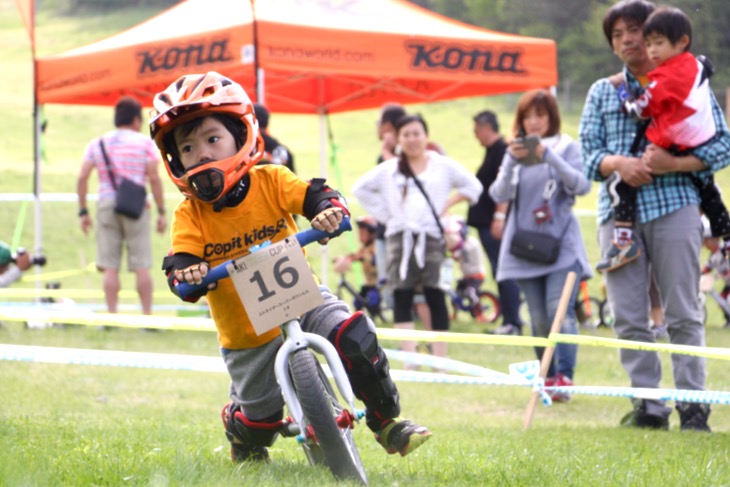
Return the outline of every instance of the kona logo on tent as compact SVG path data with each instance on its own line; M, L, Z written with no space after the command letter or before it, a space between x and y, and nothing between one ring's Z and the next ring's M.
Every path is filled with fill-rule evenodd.
M503 50L479 48L467 48L458 45L430 44L419 42L411 42L406 44L406 48L412 53L411 67L418 69L435 69L460 70L474 72L486 72L497 71L506 73L523 74L526 72L520 67L521 52L517 50Z
M221 39L209 42L192 43L186 46L175 46L151 49L139 52L137 55L140 60L138 75L153 74L160 70L172 70L215 63L232 61L233 57L228 51L228 39Z

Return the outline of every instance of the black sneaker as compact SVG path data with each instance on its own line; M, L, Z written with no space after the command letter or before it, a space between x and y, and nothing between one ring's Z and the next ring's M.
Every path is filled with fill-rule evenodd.
M707 423L708 418L711 411L710 405L705 404L683 403L677 403L675 407L679 413L680 417L680 427L681 431L690 431L711 432L711 430Z
M604 258L596 265L596 270L600 272L610 272L634 261L638 259L641 254L641 251L638 245L632 240L622 245L615 241L613 241L611 247Z
M637 401L634 406L634 409L625 415L621 420L620 425L626 427L668 430L669 428L669 422L667 417L647 414L644 401Z
M268 462L269 458L268 451L266 447L241 443L234 439L231 443L231 461L238 463L247 461L258 462Z

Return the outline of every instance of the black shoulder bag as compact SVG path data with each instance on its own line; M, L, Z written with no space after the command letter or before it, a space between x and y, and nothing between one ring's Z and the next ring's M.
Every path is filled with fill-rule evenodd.
M521 229L518 224L519 212L518 208L519 202L519 187L517 187L517 194L515 198L515 206L514 210L515 224L515 229L510 246L510 253L515 256L529 261L545 265L552 264L557 261L560 252L561 242L570 222L569 219L559 238L544 233Z
M111 164L102 140L100 138L100 145L103 156L107 166L111 182L116 192L115 209L115 213L134 219L139 219L143 212L146 202L146 186L140 185L129 179L122 177L121 183L117 186Z

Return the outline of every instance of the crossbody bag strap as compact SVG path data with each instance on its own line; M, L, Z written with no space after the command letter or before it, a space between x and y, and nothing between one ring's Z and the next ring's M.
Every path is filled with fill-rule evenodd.
M436 208L433 207L433 203L431 203L431 200L418 179L411 170L411 176L413 176L413 182L416 183L416 187L421 190L421 193L423 193L423 197L426 198L426 203L428 203L428 207L431 208L431 213L436 220L436 225L438 225L441 232L441 237L445 239L445 234L443 225L441 225L441 220L436 212Z
M428 204L435 219L439 229L441 232L443 238L445 238L445 232L438 215L429 197L425 191L422 185L418 179L409 167L409 172L410 172L415 184L422 193Z
M113 187L116 192L117 187L109 157L108 156L102 139L100 138L99 140L101 151L107 166L110 179Z
M514 209L515 221L515 230L520 229L519 224L519 180L515 189ZM561 233L560 232L561 237L564 236L567 231L567 229L570 224L571 219L568 219L566 224ZM552 168L548 168L548 169L552 176Z

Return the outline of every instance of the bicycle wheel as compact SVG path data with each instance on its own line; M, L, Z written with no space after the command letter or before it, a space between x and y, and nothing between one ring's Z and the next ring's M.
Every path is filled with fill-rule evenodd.
M482 316L487 323L492 323L496 321L501 314L501 308L499 298L493 293L489 291L483 290L479 292L479 298L482 311Z
M293 354L290 360L290 370L296 394L300 402L305 420L307 438L311 440L302 444L311 463L318 464L325 462L336 477L342 479L353 479L367 485L367 479L359 453L353 438L351 426L338 427L337 418L342 418L344 409L340 404L330 383L312 352L308 350L299 350Z
M519 315L524 327L527 326L531 327L531 316L529 311L529 307L526 301L522 298L518 309ZM530 329L532 328L528 328L528 330ZM530 333L532 332L527 332Z
M588 306L586 306L586 302L582 299L576 303L576 315L581 327L590 328L597 328L602 322L600 313L601 303L597 298L590 296Z
M608 327L613 327L615 320L613 312L607 299L600 303L599 313L600 311L600 325Z

